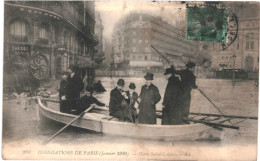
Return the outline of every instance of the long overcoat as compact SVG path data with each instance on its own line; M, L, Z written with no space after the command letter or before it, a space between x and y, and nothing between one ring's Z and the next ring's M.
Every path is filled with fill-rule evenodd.
M181 84L180 80L176 77L175 76L171 76L168 80L168 84L167 84L164 96L163 105L164 106L162 118L162 124L165 125L173 125L182 124L182 111L181 100L180 100L182 95Z
M60 107L60 112L67 113L69 113L68 104L67 105L67 101L68 100L63 100L60 98L63 96L65 96L66 98L67 99L67 93L68 80L61 80L60 85L59 93Z
M80 94L81 90L85 87L84 86L82 79L77 75L73 75L75 76L71 78L71 77L68 79L67 94L68 97L67 98L68 104L70 109L72 110L76 110L78 106L78 104L80 100Z
M183 109L183 117L187 117L189 113L190 109L191 95L191 90L195 88L197 88L196 82L196 78L193 72L187 69L180 71L179 72L181 79L181 83L183 91L182 98L181 97Z
M145 86L147 85L142 86L140 95L141 101L139 105L139 123L142 124L156 124L156 104L160 101L161 97L158 89L155 85L151 84L150 86Z
M122 102L125 101L129 104L129 99L125 99L123 95L122 95L120 90L117 87L112 90L111 89L110 96L109 109L110 115L123 120L126 118L127 118L128 114L122 105Z

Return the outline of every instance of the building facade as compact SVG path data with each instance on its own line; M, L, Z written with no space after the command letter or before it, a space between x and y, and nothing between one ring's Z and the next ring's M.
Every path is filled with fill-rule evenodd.
M259 69L258 65L259 63L259 4L250 2L237 2L235 3L227 3L226 6L228 6L233 13L237 16L238 20L238 34L235 40L227 49L223 50L222 49L219 43L208 43L207 50L211 51L212 63L212 68L217 70L226 69L231 69L235 68L238 69L242 69L248 72L257 72Z
M5 72L11 73L15 75L21 75L21 73L27 73L28 77L31 77L37 80L52 79L59 78L62 71L66 71L70 65L75 65L82 76L87 73L89 77L89 82L93 79L95 71L95 63L93 59L95 52L94 48L98 43L98 38L94 35L95 21L95 17L94 2L72 1L5 1L4 38L4 66Z
M104 49L103 34L104 26L103 26L101 17L99 12L95 12L95 22L96 20L95 27L95 35L98 37L99 43L96 47L95 45L95 52L96 52L95 56L95 60L97 64L102 65L98 67L101 67L103 64L102 63L105 58L104 57Z
M130 75L137 73L141 71L162 72L169 65L151 46L155 48L162 54L166 57L177 67L183 67L189 61L199 62L198 61L200 53L198 42L185 40L185 32L163 21L159 18L154 17L150 15L142 13L133 12L118 22L114 28L113 38L114 58L114 62L116 67L121 68L125 67L130 70Z

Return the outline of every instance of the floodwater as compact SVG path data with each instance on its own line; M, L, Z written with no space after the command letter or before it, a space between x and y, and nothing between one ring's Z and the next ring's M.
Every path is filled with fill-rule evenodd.
M65 125L45 120L40 120L36 112L36 106L32 105L25 111L25 101L22 99L3 101L3 157L8 159L76 159L113 159L123 160L131 159L138 160L143 159L178 160L239 160L243 161L250 160L256 160L257 140L257 120L246 120L237 124L240 128L239 130L226 129L222 141L176 141L146 140L104 135L86 130L70 127L65 130L51 141L47 146L42 147L41 143L50 137ZM237 81L233 87L231 80L213 79L198 79L197 84L202 91L212 100L224 115L258 116L258 89L255 88L254 81ZM220 114L206 98L197 90L192 90L191 112L212 113ZM116 83L119 78L97 78L101 81L107 92L95 95L99 100L107 104L109 103L109 91L115 87ZM117 153L119 149L127 153L129 155L120 156L112 154L100 155L76 155L74 149L95 150L100 152L113 150ZM43 155L42 149L64 149L73 149L73 155ZM135 83L137 93L140 93L141 86L145 83L143 78L124 78L126 83L125 90L131 82ZM164 92L167 82L164 78L157 78L153 82L158 88L163 99ZM157 105L157 109L162 109L162 99Z

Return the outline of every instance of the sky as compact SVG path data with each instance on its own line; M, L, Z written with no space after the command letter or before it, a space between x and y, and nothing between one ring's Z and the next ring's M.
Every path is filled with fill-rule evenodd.
M96 11L100 12L101 17L104 28L103 35L106 39L110 39L112 38L112 34L115 23L132 11L141 11L145 13L148 13L154 16L158 16L162 18L162 19L170 24L175 24L175 21L181 17L185 16L186 8L185 4L181 4L181 2L166 2L138 1L96 1L95 3L95 7Z

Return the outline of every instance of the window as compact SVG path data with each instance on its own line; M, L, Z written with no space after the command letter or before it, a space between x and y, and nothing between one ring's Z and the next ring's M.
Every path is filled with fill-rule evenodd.
M147 47L145 47L145 52L149 52L149 48Z
M136 52L136 47L133 47L133 52Z
M28 40L28 26L26 22L22 20L17 20L13 21L10 25L10 31L11 39L13 39L17 41L23 41L27 42Z
M145 60L148 60L148 56L145 56Z
M148 40L146 38L145 43L148 44Z
M133 39L133 43L136 43L136 39Z
M133 60L135 60L135 55L133 55Z
M246 36L246 50L253 50L254 48L254 33L247 33Z
M39 38L46 39L49 37L47 36L48 34L48 28L47 24L42 24L39 29Z
M133 35L136 35L136 31L133 31Z
M140 45L142 42L142 40L139 40Z
M142 56L138 56L138 59L141 60L142 60Z

